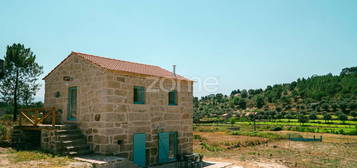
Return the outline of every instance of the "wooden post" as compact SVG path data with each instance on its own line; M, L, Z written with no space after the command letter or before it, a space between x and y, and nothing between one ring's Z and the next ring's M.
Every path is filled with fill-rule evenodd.
M52 109L51 107L51 116L52 122L52 126L55 127L56 114L54 106Z
M34 126L37 126L38 124L38 120L39 122L38 118L39 114L39 112L36 108L34 116L35 121L34 122Z
M320 136L320 142L322 142L322 136Z

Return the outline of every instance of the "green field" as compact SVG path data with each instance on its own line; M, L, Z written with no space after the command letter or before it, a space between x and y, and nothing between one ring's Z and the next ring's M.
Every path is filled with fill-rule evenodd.
M281 130L285 130L303 132L326 133L340 134L351 135L357 135L357 121L346 121L344 125L341 121L341 124L337 119L330 123L320 122L323 120L310 120L310 122L303 124L299 123L297 119L278 119L280 120L268 121L255 121L257 131L258 130L274 130L276 129ZM240 129L252 131L254 123L250 121L238 121L233 124L228 122L218 123L214 123L198 124L196 125L215 126L219 126L215 128L217 129L231 127L235 127L236 129Z

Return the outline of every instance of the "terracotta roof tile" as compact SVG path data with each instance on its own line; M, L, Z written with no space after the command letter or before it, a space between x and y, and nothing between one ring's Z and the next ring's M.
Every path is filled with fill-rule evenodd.
M168 78L192 81L180 75L173 76L172 72L169 71L158 66L143 64L125 61L114 59L97 56L78 52L73 52L69 55L77 55L103 68L110 70L117 71L121 71L139 74ZM66 60L63 60L55 69L61 64ZM46 78L53 70L45 77Z

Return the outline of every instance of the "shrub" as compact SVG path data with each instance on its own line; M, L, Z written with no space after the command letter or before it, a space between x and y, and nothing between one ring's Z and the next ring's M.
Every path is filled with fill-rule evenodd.
M13 116L10 114L4 114L6 115L2 115L0 118L0 124L7 125L7 126L11 126L13 124L12 120Z
M309 119L314 120L318 119L317 118L317 117L316 113L312 113L309 115Z
M7 128L3 125L0 124L0 140L2 140L6 139L7 132Z
M199 140L201 140L203 138L199 135L194 135L194 139Z
M341 113L338 115L338 119L342 121L343 123L344 125L345 123L345 121L348 120L348 116L345 114Z
M229 133L232 135L239 135L248 136L259 137L271 139L286 139L288 138L287 135L278 134L274 133L264 132L244 132L238 131L234 131Z
M305 123L309 122L309 118L307 116L303 115L299 115L298 118L298 122L302 123L303 126L304 124Z
M13 115L11 114L5 114L1 116L0 119L2 121L12 121Z
M273 128L269 129L272 131L279 131L283 130L282 127L278 126Z
M201 143L202 147L204 147L206 150L214 152L223 151L224 149L219 147L213 146L210 145L204 142Z

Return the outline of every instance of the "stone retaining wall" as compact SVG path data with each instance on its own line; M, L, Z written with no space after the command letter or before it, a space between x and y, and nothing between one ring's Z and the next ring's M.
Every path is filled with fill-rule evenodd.
M50 129L42 129L41 132L41 149L47 152L49 152L55 154L61 154L62 150L63 152L63 147L61 141L60 141L58 136L56 133L56 129L52 129L48 128Z

